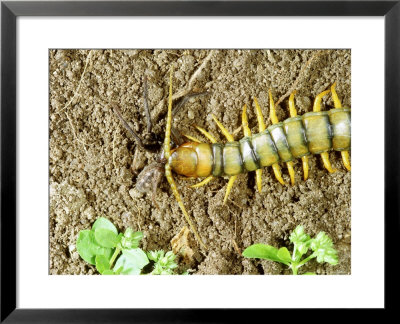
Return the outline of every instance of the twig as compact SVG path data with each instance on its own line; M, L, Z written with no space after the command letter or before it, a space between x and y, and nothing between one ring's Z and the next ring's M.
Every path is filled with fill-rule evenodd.
M147 132L150 133L152 128L152 125L150 113L148 103L148 91L147 82L147 78L148 77L144 76L144 83L143 87L144 87L143 93L144 107L146 115L147 121Z
M172 96L172 99L175 100L184 96L190 92L196 79L209 61L210 61L213 55L216 51L215 50L211 50L207 56L199 67L193 74L189 80L187 86L183 89L179 91Z

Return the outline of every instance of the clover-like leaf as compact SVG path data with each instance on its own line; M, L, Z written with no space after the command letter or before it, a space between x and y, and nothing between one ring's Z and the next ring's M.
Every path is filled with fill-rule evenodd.
M99 273L104 274L104 273L106 270L110 270L110 264L108 259L103 255L97 255L95 259L96 265L96 269L97 269Z
M134 265L135 268L139 269L143 269L149 262L149 260L146 254L143 250L139 248L134 248L136 249L123 249L122 252L124 257L128 260L130 264Z
M93 232L94 231L101 228L103 229L107 229L115 233L116 234L118 234L118 231L116 227L107 219L103 217L99 217L95 222L92 227Z
M96 228L94 231L94 235L96 240L99 245L104 246L102 247L112 248L116 247L122 237L115 233L111 230L104 228Z
M96 255L103 255L110 260L112 253L112 248L106 248L98 244L95 239L94 234L91 230L83 230L79 232L76 246L78 252L82 259L91 264L94 265L96 264Z
M142 268L137 267L137 263L136 265L132 260L128 258L124 255L121 255L117 260L115 265L113 269L116 274L129 275L139 275L141 272Z
M337 252L333 247L333 243L331 239L324 233L326 232L320 232L315 238L311 240L311 242L310 246L317 258L317 262L321 263L324 262L331 263L329 264L335 265L338 263L338 259Z
M242 255L249 258L258 258L263 259L280 262L289 265L289 262L287 262L278 257L278 249L272 246L264 244L255 244L248 247L243 251Z

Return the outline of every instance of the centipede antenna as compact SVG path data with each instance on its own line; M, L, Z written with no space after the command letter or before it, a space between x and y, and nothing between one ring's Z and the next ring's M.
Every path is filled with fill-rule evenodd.
M116 104L112 104L113 111L120 120L124 126L130 133L135 139L140 147L144 149L146 149L141 138L139 136L129 125L125 119L123 118L120 110Z
M152 128L152 125L150 112L148 102L148 91L147 80L147 76L144 76L143 93L144 107L146 115L147 121L147 132L150 133Z
M314 102L313 111L315 112L319 112L321 109L321 104L322 98L330 92L329 88L328 90L324 91L317 95Z
M173 67L171 67L170 76L169 96L168 105L168 111L166 129L164 143L164 156L167 161L165 165L165 173L167 180L176 199L180 208L182 211L188 223L200 245L207 250L207 246L203 242L199 235L190 218L190 217L185 208L181 197L177 188L171 172L171 167L168 161L171 155L170 146L170 141L172 118L172 83Z

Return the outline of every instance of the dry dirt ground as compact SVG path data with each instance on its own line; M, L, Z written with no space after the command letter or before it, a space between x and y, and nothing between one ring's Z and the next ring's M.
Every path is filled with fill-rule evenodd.
M210 117L214 113L232 133L241 126L241 110L244 104L248 105L249 124L254 134L258 131L252 98L257 96L268 125L272 124L269 118L268 89L272 89L276 101L293 88L297 88L296 103L299 115L311 111L314 97L337 80L337 91L344 106L351 107L351 50L217 50L211 53L206 50L49 50L50 161L49 274L95 274L96 270L81 259L76 250L76 239L80 230L89 228L99 216L108 217L122 232L128 227L143 231L142 248L146 250L162 249L171 251L171 239L187 224L165 178L158 190L156 199L161 209L153 207L150 194L141 194L135 188L137 176L131 168L136 154L135 166L139 170L156 159L157 155L140 149L109 107L112 102L117 103L135 131L146 138L146 117L143 106L143 76L148 78L148 94L154 133L163 138L166 120L169 76L170 66L174 67L173 85L175 94L190 91L210 91L209 95L190 99L173 117L173 125L182 133L206 139L197 133L193 125L198 125L210 131L220 142L225 140ZM332 238L339 255L339 265L317 264L315 259L304 267L303 271L314 271L318 274L351 274L351 232L350 201L351 173L344 169L338 152L330 152L330 158L337 172L331 175L324 169L319 155L310 157L310 174L307 182L302 179L301 160L295 161L296 185L282 186L275 178L271 168L264 168L262 193L257 192L253 172L238 177L226 206L221 206L228 179L219 178L200 188L192 189L187 187L196 181L177 179L177 184L190 215L209 250L203 250L196 244L192 245L198 257L192 267L194 274L289 274L287 267L275 262L245 259L238 253L251 244L264 243L276 246L288 246L290 251L289 235L297 225L302 224L311 236L323 230ZM277 108L278 118L282 120L289 118L287 96ZM323 99L323 109L333 108L331 96ZM282 164L283 179L289 183L287 168ZM244 135L241 130L235 135L238 140ZM199 72L189 81L199 67Z

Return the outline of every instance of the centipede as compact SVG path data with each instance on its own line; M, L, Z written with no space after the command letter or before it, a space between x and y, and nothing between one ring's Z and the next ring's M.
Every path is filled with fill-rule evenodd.
M203 186L218 177L229 177L223 202L226 203L235 181L240 174L255 171L257 188L261 193L262 187L262 172L265 167L272 167L275 177L284 186L280 164L286 163L290 177L291 185L295 185L294 159L301 159L303 170L304 180L308 179L309 171L308 156L313 155L320 155L324 166L330 174L338 171L333 168L329 159L329 151L339 151L346 170L351 171L349 152L351 148L351 111L349 107L343 107L335 88L336 82L328 89L318 94L315 98L312 111L301 115L297 114L294 98L297 91L291 93L289 99L289 107L290 117L283 121L279 121L276 114L275 105L271 90L269 90L269 108L272 125L266 126L261 108L256 97L254 102L258 125L258 133L252 135L248 122L246 104L242 110L242 119L243 137L238 141L214 115L211 116L228 142L218 143L214 136L203 128L196 126L197 130L208 139L210 143L205 143L194 137L185 135L190 141L171 149L172 106L173 84L173 71L171 67L169 82L169 94L167 119L163 147L164 151L165 175L179 206L199 243L203 248L208 249L196 229L184 205L172 173L186 177L205 179L190 187L195 188ZM334 108L327 111L321 111L321 100L329 93L332 97Z

